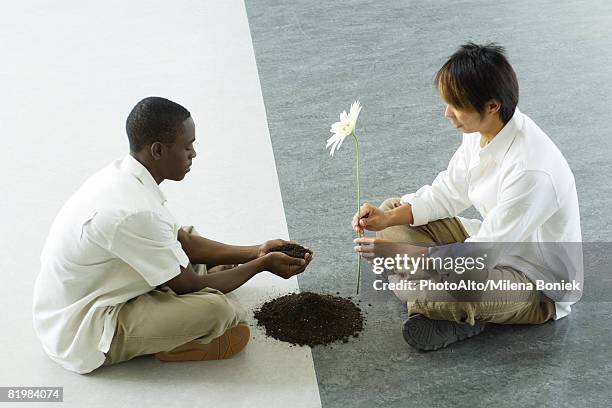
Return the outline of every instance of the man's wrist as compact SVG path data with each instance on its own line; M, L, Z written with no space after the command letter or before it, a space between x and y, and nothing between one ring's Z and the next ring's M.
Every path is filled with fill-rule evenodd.
M391 215L388 217L388 223L387 227L402 225L409 225L413 224L414 220L413 221L412 205L408 203L404 203L401 205L387 212Z
M398 225L397 222L397 216L396 209L391 209L393 210L389 210L385 211L385 218L384 216L385 223L384 228L392 227L393 226Z
M256 268L257 272L255 273L259 273L268 270L268 260L270 259L265 256L267 255L262 255L262 256L255 259L252 262L256 264Z
M254 246L235 246L235 253L236 257L235 261L231 261L234 263L245 263L250 262L259 258L260 254L260 248L259 244Z
M261 253L263 244L261 245L256 245L252 246L249 248L250 252L249 256L251 260L254 260L260 258L262 254Z
M248 273L248 280L261 272L268 270L267 269L267 260L264 255L264 257L257 258L244 263L239 266L239 268L243 268L244 273Z

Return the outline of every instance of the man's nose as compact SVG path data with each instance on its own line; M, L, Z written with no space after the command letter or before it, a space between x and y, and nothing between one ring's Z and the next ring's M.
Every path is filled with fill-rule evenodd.
M192 159L196 157L197 155L196 151L197 150L193 149L191 157Z
M454 117L454 115L452 115L451 110L449 105L446 105L445 111L444 113L445 117L450 118Z

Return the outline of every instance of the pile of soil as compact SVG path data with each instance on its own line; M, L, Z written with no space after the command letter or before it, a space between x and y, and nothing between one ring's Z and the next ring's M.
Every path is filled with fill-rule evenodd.
M360 308L349 299L330 295L323 295L310 292L304 292L285 295L264 303L254 314L259 326L264 327L267 335L276 339L298 345L326 345L338 341L347 342L351 336L357 337L364 327L364 318Z
M300 258L304 259L307 252L308 253L312 253L312 251L298 244L290 243L288 244L271 249L270 252L282 252L292 257L296 258Z

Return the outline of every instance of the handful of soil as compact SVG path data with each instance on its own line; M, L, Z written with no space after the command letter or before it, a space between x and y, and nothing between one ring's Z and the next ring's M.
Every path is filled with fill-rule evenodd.
M271 249L270 252L282 252L292 257L296 258L300 258L304 259L307 252L312 254L311 250L305 248L298 244L290 243L288 244Z
M328 295L322 295L311 292L304 292L285 295L264 303L254 314L259 326L264 327L267 335L276 339L294 344L311 346L320 345L326 345L340 340L346 343L351 336L357 337L363 329L364 319L360 308L349 299Z

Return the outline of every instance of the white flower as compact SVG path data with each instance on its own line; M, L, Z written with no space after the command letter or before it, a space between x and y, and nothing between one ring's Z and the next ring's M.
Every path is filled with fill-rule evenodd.
M348 115L345 110L340 115L340 121L333 124L331 127L330 132L334 134L327 141L326 149L327 148L331 147L330 155L333 156L334 152L338 150L345 138L354 132L357 119L362 107L359 102L355 101L351 106Z

